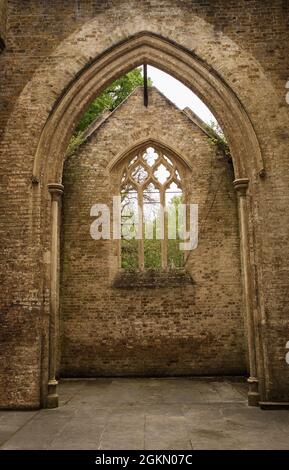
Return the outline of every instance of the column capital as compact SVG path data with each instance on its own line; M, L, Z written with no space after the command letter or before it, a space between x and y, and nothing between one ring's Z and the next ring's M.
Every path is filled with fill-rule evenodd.
M64 188L65 187L61 184L59 183L52 183L48 184L48 189L51 195L52 199L56 199L61 196L62 196Z
M235 190L242 195L246 195L246 192L249 185L249 179L247 178L239 178L241 179L236 179L233 183Z

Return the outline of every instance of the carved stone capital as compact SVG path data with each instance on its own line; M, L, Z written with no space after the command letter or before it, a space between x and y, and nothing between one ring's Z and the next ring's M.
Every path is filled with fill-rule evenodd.
M48 189L50 193L53 200L59 199L62 195L63 193L64 187L62 184L58 183L51 183L49 184L48 185Z
M249 179L247 178L239 178L241 179L236 179L233 183L235 189L240 195L245 196L249 185Z

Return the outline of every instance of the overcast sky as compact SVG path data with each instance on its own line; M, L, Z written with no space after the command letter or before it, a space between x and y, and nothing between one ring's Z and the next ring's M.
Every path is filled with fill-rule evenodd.
M173 102L181 109L183 109L188 106L204 121L209 124L213 121L217 122L213 115L207 107L193 92L180 82L171 76L160 70L152 66L148 66L148 76L153 80L153 85L157 88L168 98Z

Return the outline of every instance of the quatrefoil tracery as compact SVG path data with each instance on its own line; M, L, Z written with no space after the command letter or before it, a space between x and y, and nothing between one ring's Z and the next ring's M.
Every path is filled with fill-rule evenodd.
M181 179L179 171L174 161L173 161L162 152L151 147L140 152L131 160L126 164L122 174L121 185L121 190L130 185L137 189L145 189L151 183L160 190L165 191L174 183L177 187L181 189Z

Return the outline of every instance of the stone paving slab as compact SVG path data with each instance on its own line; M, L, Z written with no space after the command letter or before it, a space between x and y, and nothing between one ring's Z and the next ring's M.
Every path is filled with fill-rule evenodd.
M222 449L289 449L289 412L284 410L276 411L265 411L247 406L246 397L246 384L241 381L226 379L191 379L187 378L171 379L114 379L62 380L59 387L60 399L60 408L53 410L25 411L0 411L0 449L93 449L141 449L185 450Z

